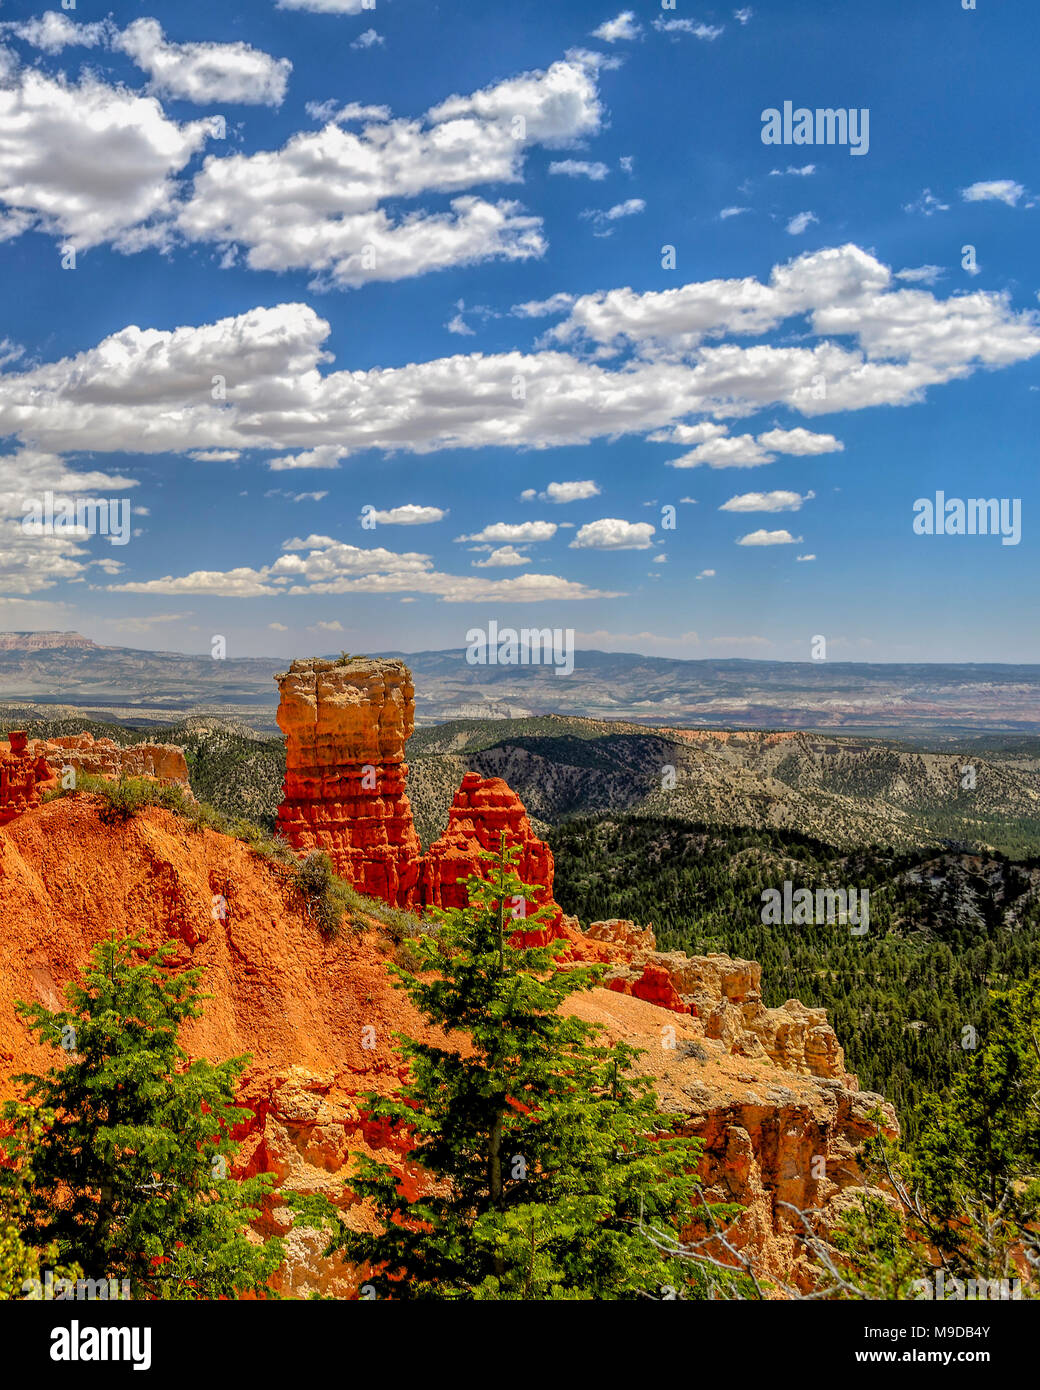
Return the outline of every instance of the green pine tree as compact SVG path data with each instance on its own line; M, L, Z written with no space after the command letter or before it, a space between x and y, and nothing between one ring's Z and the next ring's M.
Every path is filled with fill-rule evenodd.
M58 1249L55 1242L42 1249L35 1248L23 1239L23 1229L29 1225L29 1207L35 1182L35 1175L28 1161L17 1164L0 1164L0 1302L29 1296L33 1284L40 1281L43 1270L50 1270L55 1279L77 1280L84 1272L77 1266L62 1266L59 1262ZM53 1122L53 1116L32 1111L25 1116L26 1130L31 1147L37 1142L45 1124Z
M438 928L414 942L420 957L416 972L392 968L421 1015L446 1033L454 1048L398 1036L411 1076L398 1098L366 1097L372 1113L406 1130L413 1145L408 1162L420 1168L427 1194L408 1204L391 1166L359 1156L348 1187L374 1209L379 1229L373 1234L347 1230L325 1198L295 1198L294 1205L314 1224L324 1219L334 1229L329 1248L365 1268L366 1296L418 1299L623 1299L705 1295L709 1283L721 1288L730 1276L674 1259L659 1243L674 1240L702 1208L695 1173L702 1144L678 1133L678 1118L658 1112L649 1082L632 1075L633 1048L597 1044L596 1028L560 1010L570 995L595 985L599 970L556 967L556 946L523 948L510 940L517 928L537 929L547 911L525 911L535 896L514 869L518 852L502 846L499 856L485 855L488 875L468 878L468 907L437 913ZM716 1218L728 1219L734 1208L713 1207Z
M1014 989L990 994L990 1032L967 1058L946 1097L927 1096L921 1108L921 1134L912 1151L877 1135L866 1151L874 1166L872 1177L889 1197L869 1196L846 1215L832 1241L841 1255L842 1297L907 1298L924 1296L919 1281L925 1281L936 1297L940 1271L947 1298L960 1282L963 1297L1008 1297L1018 1278L1021 1298L1040 1296L1040 976L1034 976Z
M26 1101L7 1103L3 1112L13 1131L3 1143L16 1171L32 1172L33 1190L15 1213L23 1242L35 1249L51 1248L60 1260L79 1264L87 1280L129 1280L131 1297L187 1300L226 1297L262 1290L283 1257L279 1240L255 1241L245 1233L271 1183L269 1175L240 1182L227 1176L237 1148L230 1131L251 1114L234 1104L235 1085L249 1059L240 1056L215 1065L203 1060L189 1062L176 1037L181 1023L202 1013L198 970L169 973L162 968L171 945L142 960L140 937L112 938L94 948L83 982L67 987L68 1010L50 1011L39 1005L18 1004L18 1011L37 1037L65 1054L45 1075L24 1074L15 1078L25 1089Z

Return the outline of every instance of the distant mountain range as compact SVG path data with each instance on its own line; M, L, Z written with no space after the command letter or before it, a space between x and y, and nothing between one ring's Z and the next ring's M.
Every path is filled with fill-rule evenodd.
M740 660L687 660L591 650L575 652L573 673L564 676L542 665L469 665L463 649L448 651L370 653L403 657L415 674L418 724L424 726L459 719L512 719L553 714L677 728L795 729L951 737L1040 733L1040 665L811 662L801 663ZM273 676L289 664L285 657L226 658L100 645L74 632L13 632L0 634L0 703L10 712L84 710L102 719L135 724L176 722L193 713L230 715L261 731L273 731L277 694Z

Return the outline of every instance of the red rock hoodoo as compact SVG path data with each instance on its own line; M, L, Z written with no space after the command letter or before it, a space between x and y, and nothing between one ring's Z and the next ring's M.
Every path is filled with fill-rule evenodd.
M324 849L329 855L338 873L366 894L405 908L413 903L419 875L420 847L406 790L405 744L414 727L414 690L409 669L399 660L344 658L337 661L320 659L294 660L288 671L277 676L281 699L276 719L286 738L286 775L277 819L278 831L298 850Z
M57 786L57 780L43 755L28 747L27 734L23 731L11 731L8 742L0 745L0 825L7 823L27 810L40 804L43 792Z
M466 774L450 808L447 828L422 859L420 894L422 904L444 907L464 906L467 900L465 881L474 872L486 876L487 862L481 858L481 851L498 852L503 833L507 847L522 850L516 868L523 883L539 886L536 898L525 910L547 907L551 912L539 930L523 933L525 945L541 944L558 936L563 914L553 898L554 861L550 847L535 836L521 800L502 778L484 778L473 772Z

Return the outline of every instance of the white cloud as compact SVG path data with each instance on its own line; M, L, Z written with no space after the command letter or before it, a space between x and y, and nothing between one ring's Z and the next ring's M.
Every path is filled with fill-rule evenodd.
M157 93L198 103L263 104L277 106L283 101L292 64L288 59L276 59L244 42L222 43L173 43L165 39L159 20L140 17L113 39L113 47L126 53L143 70L149 74L151 89Z
M940 266L930 265L904 269L895 273L895 278L908 283L922 283L931 285L945 275L945 270Z
M813 456L833 452L840 452L844 450L844 444L831 434L814 433L800 427L789 430L773 429L757 436L758 443L771 450L781 453L797 456Z
M29 68L0 89L0 197L18 221L19 231L33 228L70 239L80 249L110 241L124 251L165 239L162 225L171 213L176 187L171 179L203 145L213 128L209 119L180 124L167 118L156 98L105 85L86 75L77 86Z
M466 323L461 312L457 312L445 325L448 332L462 336L475 336L475 330Z
M570 549L594 549L609 550L632 549L648 549L656 527L648 523L632 523L614 518L604 518L582 526L570 545Z
M734 11L733 16L742 26L746 26L749 22L753 15L753 11L751 7L744 7Z
M541 317L555 315L566 311L575 301L575 295L563 292L559 292L542 301L530 301L512 306L511 312L515 317Z
M671 34L686 34L705 41L715 41L724 31L723 26L713 26L687 19L678 19L666 20L658 18L653 21L653 28L659 32Z
M695 577L698 580L706 578L711 578L716 576L716 571L713 569L705 569L698 573Z
M931 216L938 212L944 212L949 210L949 205L944 203L926 187L917 200L904 205L904 211L908 213L918 213L925 216Z
M800 235L811 225L820 221L812 211L806 211L795 215L788 222L786 228L787 233L791 235Z
M309 630L323 632L343 632L344 630L341 623L337 620L328 621L320 620L309 626Z
M277 0L276 8L293 11L302 11L319 14L354 15L361 13L365 8L364 0Z
M991 201L999 201L1014 208L1025 192L1024 186L1012 180L1003 179L1001 180L979 181L961 190L961 196L967 202Z
M404 504L387 510L376 510L363 514L370 521L384 525L422 525L442 521L448 514L447 510L435 507L412 504Z
M551 539L559 528L555 523L536 521L519 523L494 523L471 535L464 535L456 538L457 542L470 541L476 542L485 541L498 543L513 542L536 542Z
M14 36L49 54L55 54L70 46L94 47L106 43L112 30L111 24L106 21L78 24L61 12L51 10L37 18L19 22L6 22L0 25L0 32Z
M750 212L750 208L742 206L731 206L721 210L719 214L719 219L724 220Z
M381 46L385 44L385 38L374 29L370 28L359 35L351 44L351 49L366 49L376 46Z
M215 449L211 450L195 450L189 452L189 457L198 462L228 462L238 460L241 456L241 451L236 449Z
M288 626L279 622L272 622L267 625L270 630L281 632L285 632L289 631Z
M815 164L811 163L803 166L787 166L786 170L774 169L770 171L770 176L788 176L805 177L812 176L816 170Z
M544 491L538 492L534 489L526 489L521 495L523 500L528 501L537 500L562 503L588 499L600 495L600 489L593 480L549 483Z
M815 554L804 554L796 557L796 562L810 562L815 560L816 558Z
M512 567L525 565L531 562L530 557L512 546L503 546L491 550L485 559L472 562L477 568L502 567Z
M269 460L268 466L271 471L281 471L305 468L338 468L341 459L347 452L334 445L320 445L313 449L293 455L287 455Z
M581 217L592 221L598 226L602 226L626 217L642 213L645 209L645 200L638 198L630 198L607 209L587 209L581 213Z
M769 546L785 544L796 544L801 541L801 537L793 537L788 530L767 531L763 529L759 529L740 538L736 543L742 546Z
M160 330L130 326L67 358L0 373L0 435L36 440L47 451L123 451L132 438L134 454L271 450L273 468L334 467L341 458L368 449L425 453L446 449L554 447L634 434L685 445L713 443L712 458L696 455L684 465L766 462L768 448L820 451L837 447L833 437L786 431L730 439L719 419L784 407L811 416L921 400L926 389L1040 355L1040 313L1012 311L1007 295L978 291L940 299L926 290L899 288L887 268L854 246L805 255L775 269L765 285L752 278L702 282L644 295L625 288L580 297L551 335L575 349L459 354L388 368L331 370L327 350L330 327L309 305L290 303L252 310L208 324ZM786 345L720 341L728 332L750 337L801 315L819 341ZM228 381L227 402L213 402L210 383L217 373ZM526 400L515 400L516 378L524 380ZM618 365L608 365L603 353L628 355Z
M774 512L788 510L798 511L804 502L813 499L815 494L811 491L804 495L793 491L777 490L764 493L756 492L736 495L720 506L719 510L738 512Z
M572 177L586 177L594 181L599 181L605 178L609 172L608 166L600 161L593 162L571 159L554 161L549 164L548 171L549 175L564 175Z
M736 467L753 467L769 463L774 458L751 435L745 434L738 436L725 436L707 441L677 459L667 460L670 467L685 469L706 464L713 468Z
M489 259L524 260L544 254L541 219L529 215L514 201L491 202L461 192L477 184L520 182L526 149L535 143L551 148L572 144L598 131L602 118L592 55L573 54L542 71L529 72L468 95L450 97L418 119L396 119L367 125L358 133L330 121L319 131L294 134L281 149L207 159L179 216L179 228L189 239L244 246L249 267L260 270L306 269L321 275L321 285L351 288L374 280L395 281L449 266L470 264ZM415 199L427 193L454 194L447 211L430 212L419 207L392 215L382 204L389 200Z
M620 13L616 18L604 22L592 32L592 36L608 43L613 43L619 40L633 40L641 34L642 28L635 19L634 13L630 10Z

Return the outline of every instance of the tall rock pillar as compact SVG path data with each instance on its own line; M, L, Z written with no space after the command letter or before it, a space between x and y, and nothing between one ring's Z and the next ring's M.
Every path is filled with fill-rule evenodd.
M277 818L278 831L298 850L323 849L330 855L338 873L368 895L405 908L414 902L420 863L420 847L406 790L405 745L414 727L414 691L410 671L400 660L348 658L335 661L316 658L294 661L287 672L276 675L281 697L276 721L287 738L285 783Z

